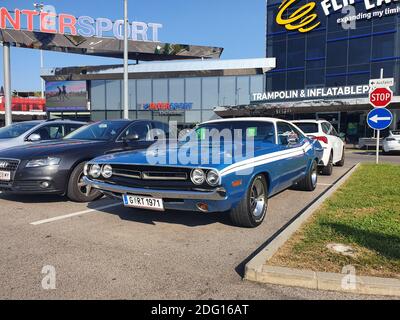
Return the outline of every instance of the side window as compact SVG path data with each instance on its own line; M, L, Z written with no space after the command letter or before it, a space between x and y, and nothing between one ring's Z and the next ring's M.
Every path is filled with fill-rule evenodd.
M331 132L330 127L331 126L327 123L322 123L321 126L322 126L322 130L325 134L330 135L330 130Z
M45 140L49 140L58 139L62 138L64 134L62 125L56 125L52 124L54 125L47 125L43 126L34 132L33 133L33 134L37 134L41 137L40 138L41 141Z
M169 125L165 123L159 122L153 122L152 125L154 131L155 129L154 136L164 137L167 139L169 136Z
M77 124L67 124L69 125L65 125L65 135L67 135L73 132L81 127L81 125Z
M122 134L122 137L126 136L135 135L137 134L139 137L139 141L150 141L151 139L150 134L149 136L150 127L149 123L145 122L140 122L132 125Z
M305 139L305 137L298 129L291 125L289 125L294 133L297 135L298 139L298 141L301 141Z
M286 123L278 122L277 126L278 136L278 143L282 145L289 146L287 145L295 144L296 140L298 144L300 138L298 134L293 130L294 128L290 126L290 125Z

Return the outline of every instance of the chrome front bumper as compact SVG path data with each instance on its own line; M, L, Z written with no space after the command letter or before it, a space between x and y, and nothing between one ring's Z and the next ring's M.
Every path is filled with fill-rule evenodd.
M98 181L94 181L86 177L82 178L86 184L92 188L97 189L101 191L107 192L115 194L130 194L144 196L148 196L156 198L166 199L193 200L213 200L217 201L226 200L226 190L222 188L218 188L211 191L186 191L162 190L139 188L135 188L120 186Z

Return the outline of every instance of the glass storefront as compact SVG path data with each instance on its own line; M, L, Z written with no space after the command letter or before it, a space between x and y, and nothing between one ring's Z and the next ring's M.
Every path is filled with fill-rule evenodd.
M212 109L219 106L231 106L250 103L251 94L262 91L265 86L265 75L261 75L206 77L169 78L165 79L129 79L129 102L131 119L151 119L163 121L176 121L180 124L195 124L217 118ZM122 117L123 95L123 80L90 80L89 85L90 108L92 120L111 119L118 119Z

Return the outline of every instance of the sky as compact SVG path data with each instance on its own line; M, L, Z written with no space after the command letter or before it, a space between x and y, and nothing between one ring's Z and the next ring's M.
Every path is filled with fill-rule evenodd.
M223 59L259 58L265 56L265 17L266 13L265 0L129 0L129 21L159 22L164 26L159 32L159 41L173 43L224 47ZM19 91L40 91L40 55L39 50L12 48L11 53L12 83L12 89ZM123 0L43 0L44 4L55 6L57 13L66 13L78 16L86 15L95 18L102 17L117 20L123 18ZM83 56L82 55L58 53L46 51L44 55L45 68L68 66L95 65L104 64L121 64L123 60ZM21 9L33 9L34 0L30 1L22 0L0 0L0 6L12 10L16 8ZM0 85L3 85L3 48L0 46Z

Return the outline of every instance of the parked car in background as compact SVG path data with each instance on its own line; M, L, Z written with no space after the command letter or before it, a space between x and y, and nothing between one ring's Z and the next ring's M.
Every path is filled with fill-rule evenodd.
M15 123L0 129L0 150L1 150L17 146L29 145L35 142L54 140L60 139L86 124L83 122L64 120L50 120L48 121L31 121Z
M322 174L330 176L333 172L333 166L336 165L340 167L344 166L345 162L345 143L337 132L335 128L327 121L323 120L301 120L297 121L291 121L296 125L309 137L320 142L321 145L324 150L324 153L321 161L319 164L320 169Z
M154 139L151 135L153 129L167 130L168 126L160 122L139 120L134 121L124 120L115 120L111 121L103 121L82 127L78 129L63 139L59 141L38 143L33 145L18 147L0 151L0 191L25 194L52 194L67 195L69 199L78 202L85 202L92 201L100 197L101 193L95 190L89 192L86 185L83 181L83 170L86 162L98 156L115 152L147 148L150 144L154 143Z
M390 131L388 136L384 139L383 140L383 149L384 153L399 152L400 152L400 131Z
M84 180L90 187L112 197L122 200L127 207L162 211L166 209L203 212L229 212L234 225L245 227L258 227L263 221L267 212L268 198L296 184L302 190L313 191L317 184L317 165L323 153L319 143L308 138L295 126L288 122L270 118L237 118L239 119L218 120L202 124L195 129L191 138L184 137L185 141L174 147L168 146L154 153L165 155L166 162L154 165L148 158L152 150L128 152L104 156L89 161L85 169L86 176ZM248 151L247 147L253 147L254 152L251 156L245 153L235 154L235 150L242 148ZM238 130L242 135L243 141L228 140L225 133L230 133L230 137L238 137ZM224 133L224 138L216 137L207 138L206 132ZM176 152L190 158L192 162L188 163L175 156ZM205 156L219 161L204 162ZM187 140L195 142L190 149L186 150L191 144Z

